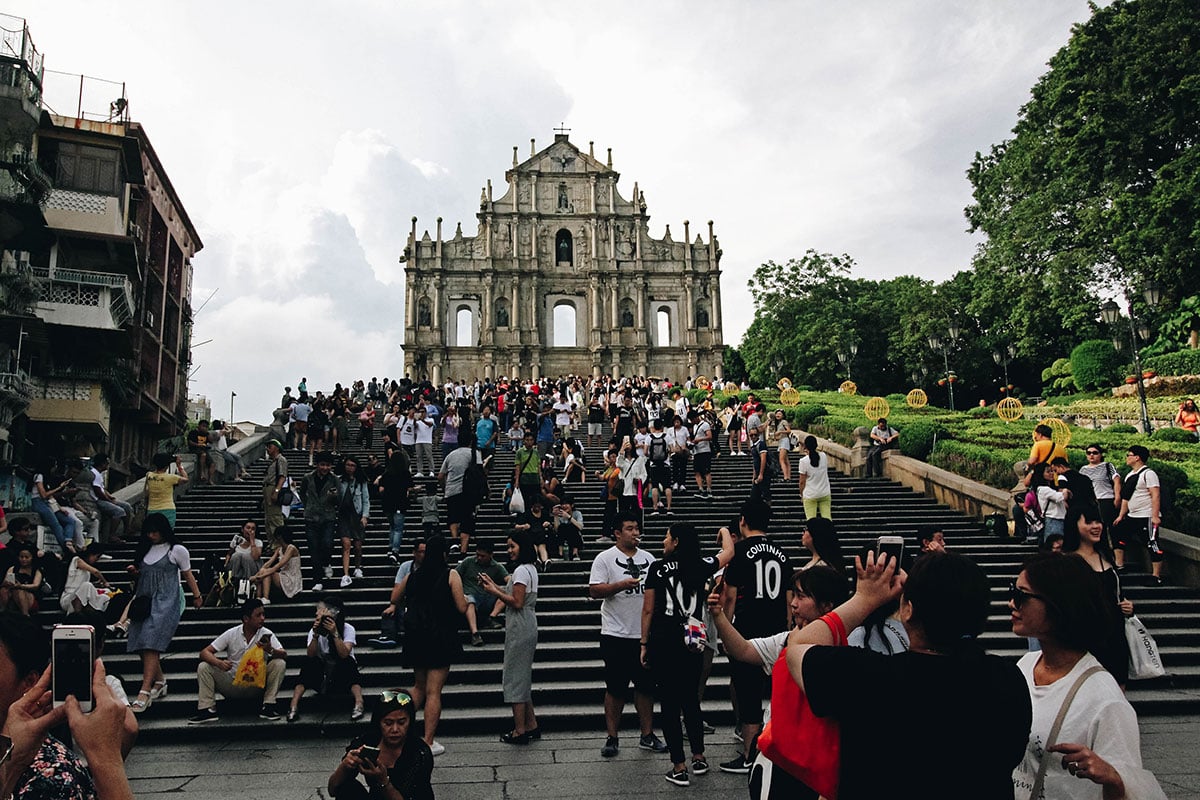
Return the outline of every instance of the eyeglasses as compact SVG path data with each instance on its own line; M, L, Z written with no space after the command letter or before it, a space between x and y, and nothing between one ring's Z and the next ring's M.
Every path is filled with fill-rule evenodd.
M1010 585L1009 590L1009 599L1017 609L1022 608L1025 603L1030 599L1037 599L1048 605L1052 605L1051 601L1045 596L1025 591L1017 586L1015 579Z
M404 690L384 690L379 694L383 703L393 703L402 706L406 706L413 702L411 695Z
M1086 453L1088 455L1102 455L1101 451L1095 450L1087 450Z

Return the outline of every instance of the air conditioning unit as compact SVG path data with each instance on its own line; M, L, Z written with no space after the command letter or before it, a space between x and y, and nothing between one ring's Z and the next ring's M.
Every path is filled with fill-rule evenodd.
M130 222L128 226L128 235L135 240L141 241L143 237L141 226L134 222Z

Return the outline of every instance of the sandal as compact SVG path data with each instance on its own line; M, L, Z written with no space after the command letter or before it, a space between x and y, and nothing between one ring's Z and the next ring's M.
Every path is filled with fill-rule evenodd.
M131 710L136 714L140 714L149 708L153 700L152 694L148 691L143 690L138 693L137 699L130 704Z
M298 710L295 708L291 708L287 714L286 719L287 723L292 723L296 722L299 718Z
M168 688L167 683L164 679L163 681L155 681L152 687L150 694L152 700L167 697L168 693Z
M352 711L350 718L351 721L357 721L362 719L364 715L364 708L361 706L355 706Z

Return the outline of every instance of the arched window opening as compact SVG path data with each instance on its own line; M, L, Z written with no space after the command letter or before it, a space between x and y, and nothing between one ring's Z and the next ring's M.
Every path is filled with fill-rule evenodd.
M620 303L620 327L625 328L633 328L635 323L634 307L633 300L626 298Z
M571 233L565 229L560 229L556 235L555 251L557 264L561 266L571 266L573 263L573 241Z
M510 327L509 305L507 299L498 299L495 305L495 324L497 328L506 328Z
M660 346L672 346L670 334L671 330L669 309L664 306L659 309L656 314L656 320L658 336L658 342Z
M553 308L553 335L552 339L554 347L576 347L576 310L573 304L566 302L561 302Z
M418 302L417 321L417 327L421 327L426 328L431 327L431 307L428 298L423 298Z
M473 340L473 315L471 309L466 306L460 306L456 312L456 332L455 345L461 347L474 347L476 343Z
M695 324L697 328L705 328L709 327L709 314L707 306L702 303L696 305L695 318Z

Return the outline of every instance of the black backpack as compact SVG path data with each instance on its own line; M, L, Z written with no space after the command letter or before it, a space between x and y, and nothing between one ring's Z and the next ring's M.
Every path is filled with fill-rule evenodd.
M665 462L668 458L668 449L664 435L652 435L649 440L648 453L649 460L654 463L659 464Z
M478 505L487 499L489 494L486 474L481 464L476 461L474 449L472 455L465 471L463 479L463 496L474 505Z

